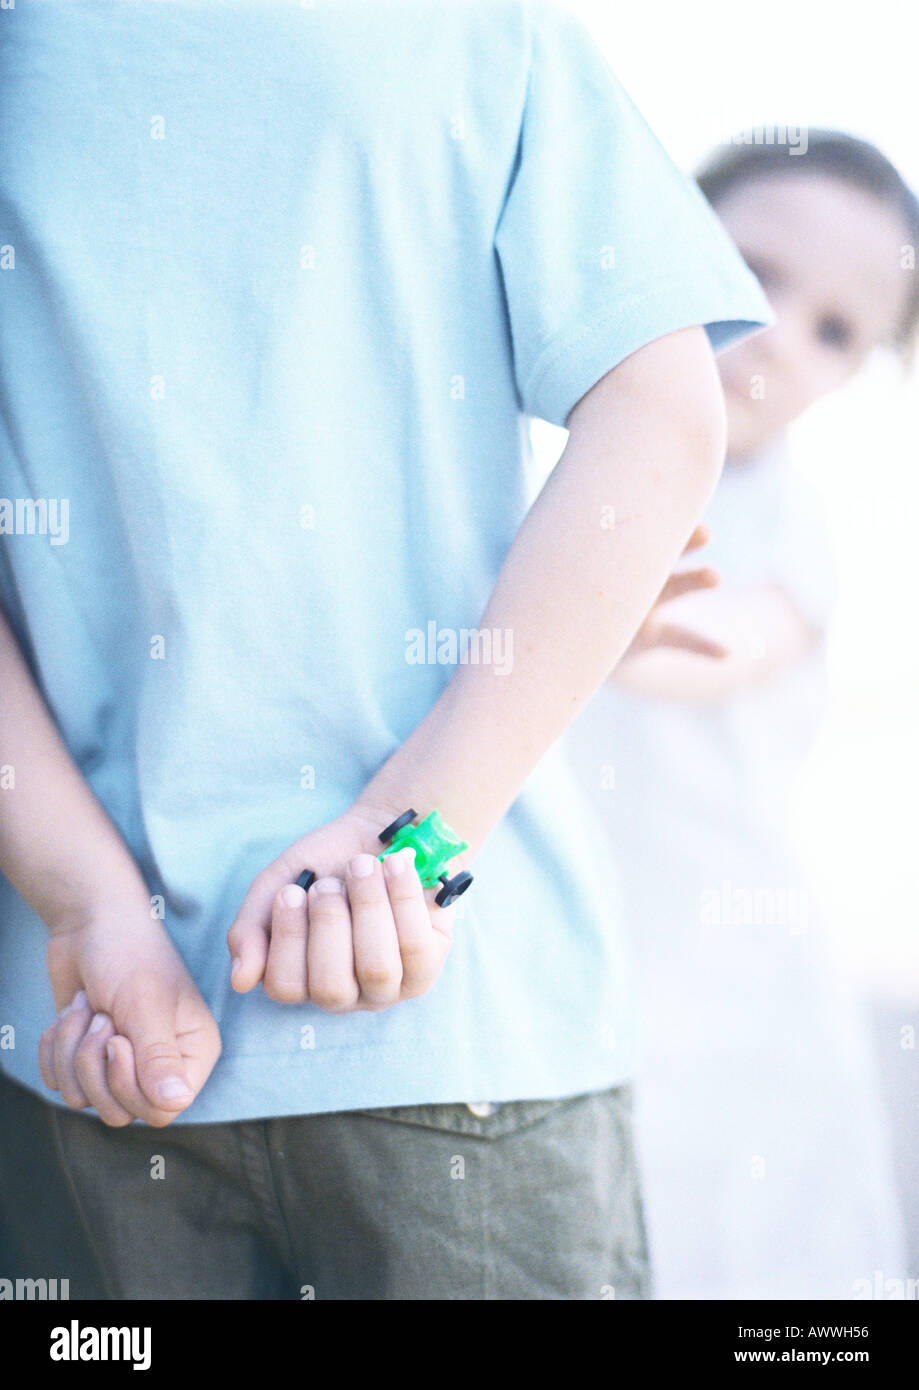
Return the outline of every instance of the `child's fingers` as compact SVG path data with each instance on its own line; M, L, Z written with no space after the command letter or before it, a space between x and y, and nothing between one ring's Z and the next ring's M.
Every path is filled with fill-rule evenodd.
M425 890L425 898L434 935L434 942L438 945L441 952L441 965L452 946L455 911L454 906L449 904L445 907L441 907L436 904L436 895L440 890L440 883L433 888Z
M288 866L280 861L275 861L254 879L227 934L227 943L233 961L231 977L232 987L238 992L248 992L263 978L270 949L270 927L274 900L282 888L292 880Z
M76 1052L74 1065L78 1081L89 1101L95 1108L103 1122L111 1127L122 1127L130 1123L134 1117L111 1094L108 1087L106 1045L115 1032L114 1024L106 1014L98 1013L93 1016L86 1033Z
M715 570L708 567L700 569L680 572L670 575L659 595L658 603L663 603L688 593L715 587L720 583L720 574Z
M308 894L307 970L310 1001L329 1012L348 1012L358 1008L360 989L355 972L351 913L344 885L338 878L320 878L311 887Z
M75 1053L85 1034L92 1015L85 992L81 990L59 1016L54 1039L54 1059L53 1063L56 1085L67 1105L75 1109L87 1108L89 1102L77 1078L74 1065Z
M348 865L347 885L351 914L355 973L360 989L360 999L363 1006L370 1009L386 1008L399 1000L403 974L398 935L381 862L373 855L361 854L354 857ZM361 868L369 869L369 873L354 872Z
M684 554L705 545L710 540L711 534L710 529L703 523L699 523L693 531L683 551Z
M149 1106L172 1117L193 1102L194 1094L186 1076L185 1062L176 1034L176 1000L173 994L157 990L149 993L136 992L132 997L128 1025L125 1031L131 1042L137 1083Z
M414 851L410 847L385 857L382 862L388 895L396 928L402 965L401 999L412 998L427 992L436 980L449 948L449 940L433 928L430 910L421 881L414 867Z
M134 1118L138 1118L155 1127L163 1127L176 1118L177 1111L168 1111L152 1105L141 1089L137 1077L134 1049L130 1040L124 1036L116 1034L107 1041L106 1048L107 1065L106 1076L109 1092L115 1101Z
M307 894L301 887L288 882L274 898L269 949L264 972L263 988L271 998L283 1003L300 1003L307 999Z
M216 1020L208 1013L199 1025L181 1032L177 1032L177 1041L184 1063L184 1073L194 1096L198 1095L211 1073L222 1051L222 1045Z
M45 1085L52 1090L58 1090L57 1080L54 1065L54 1044L56 1035L57 1019L43 1031L39 1041L38 1055L40 1072Z
M237 918L227 934L227 943L232 958L231 973L231 985L236 992L245 993L252 989L263 977L270 948L270 932L267 925L241 924Z
M163 1124L162 1113L151 1106L138 1085L133 1047L129 1039L116 1033L106 1042L106 1079L109 1092L115 1101L134 1118L138 1118L152 1124Z
M730 655L730 651L718 642L690 629L675 625L663 625L658 632L657 645L681 650L715 659L723 659Z

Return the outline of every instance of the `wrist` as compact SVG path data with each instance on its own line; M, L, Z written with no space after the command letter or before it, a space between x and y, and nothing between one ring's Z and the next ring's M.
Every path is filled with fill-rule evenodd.
M82 881L66 880L56 875L49 875L47 881L43 881L40 894L25 895L45 923L52 938L77 930L103 919L126 925L131 921L151 919L151 900L146 885L138 872L127 872L107 876L104 881Z
M356 799L356 805L374 816L382 829L411 806L422 818L435 808L469 847L453 862L462 867L475 856L507 810L518 790L515 785L509 795L502 795L501 768L492 759L492 775L482 775L476 757L483 699L487 702L488 690L483 691L480 684L464 683L465 670L457 671L425 718L385 762Z

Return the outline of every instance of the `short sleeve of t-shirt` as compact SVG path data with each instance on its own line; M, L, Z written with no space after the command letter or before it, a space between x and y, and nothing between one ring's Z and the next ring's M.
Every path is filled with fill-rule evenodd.
M774 320L761 290L693 180L675 165L615 76L602 50L581 20L558 4L534 0L528 6L531 61L515 164L495 235L512 331L515 376L522 411L563 427L576 402L607 372L641 346L682 327L703 323L715 351Z

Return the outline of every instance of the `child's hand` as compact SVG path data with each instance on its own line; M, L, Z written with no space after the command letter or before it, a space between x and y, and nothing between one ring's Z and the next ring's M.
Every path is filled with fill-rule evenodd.
M648 615L618 665L649 650L663 648L682 650L720 660L728 655L728 650L721 644L689 628L669 622L662 609L666 603L688 593L716 587L720 581L718 573L709 567L687 571L677 571L670 575ZM699 548L710 540L710 533L704 525L697 525L684 549L683 554ZM611 678L615 683L615 671Z
M226 937L233 961L232 985L240 994L249 991L261 980L268 996L284 1003L311 1002L333 1013L380 1009L427 992L438 979L452 944L453 906L438 907L433 899L440 887L424 889L414 866L414 852L409 848L377 860L384 848L377 836L406 807L375 813L355 805L340 817L299 839L255 878ZM318 875L307 893L294 882L306 868ZM354 858L371 870L365 878L354 874ZM336 881L341 891L324 892L322 888ZM462 856L456 856L449 869L462 866Z
M38 1057L44 1082L76 1110L93 1104L104 1123L117 1128L138 1118L158 1128L169 1124L199 1093L221 1053L218 1026L161 922L147 917L143 906L134 905L120 914L110 909L80 925L51 935L47 949L47 964L56 1004L62 1011L41 1037Z

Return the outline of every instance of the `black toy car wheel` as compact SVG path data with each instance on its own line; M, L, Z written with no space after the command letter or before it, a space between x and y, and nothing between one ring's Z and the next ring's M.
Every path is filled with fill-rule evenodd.
M390 842L397 832L406 825L412 822L415 818L417 813L414 809L409 809L379 833L379 840L385 844Z
M473 881L473 875L468 871L463 870L456 874L452 879L448 879L435 897L435 902L438 906L445 907L466 891Z

